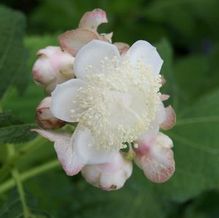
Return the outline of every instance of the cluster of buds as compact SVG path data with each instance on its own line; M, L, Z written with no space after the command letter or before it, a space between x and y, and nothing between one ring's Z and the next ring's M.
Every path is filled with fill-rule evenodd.
M160 94L159 89L164 82L159 73L163 62L155 48L149 43L145 41L138 41L131 46L122 42L112 43L112 33L106 34L98 33L97 29L99 25L108 22L105 11L98 9L84 13L77 29L67 31L59 36L59 46L49 46L37 52L38 58L33 67L33 80L42 87L48 95L40 103L36 110L37 122L41 128L34 130L44 137L52 141L59 160L67 175L72 176L81 173L88 183L104 190L116 190L122 187L132 173L133 161L142 169L146 177L153 182L160 183L167 181L173 174L175 170L175 163L172 149L173 143L169 137L160 131L160 129L167 130L174 126L176 119L175 112L171 106L165 107L163 102L169 99L168 95ZM72 133L54 130L72 123L78 123L76 130ZM128 149L124 150L125 145Z

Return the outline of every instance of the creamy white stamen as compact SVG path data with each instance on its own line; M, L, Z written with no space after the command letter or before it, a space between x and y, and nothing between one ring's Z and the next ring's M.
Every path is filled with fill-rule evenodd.
M97 139L97 147L109 150L117 150L125 147L124 142L131 142L135 140L148 129L155 116L160 99L159 89L161 85L161 76L153 74L151 66L146 67L141 61L134 65L130 64L129 57L124 58L119 61L115 58L109 59L105 57L101 60L101 68L99 73L92 73L93 68L90 64L87 68L86 85L80 88L77 93L76 102L85 112L78 118L79 123L90 129L95 139ZM76 116L77 112L71 109L72 118Z

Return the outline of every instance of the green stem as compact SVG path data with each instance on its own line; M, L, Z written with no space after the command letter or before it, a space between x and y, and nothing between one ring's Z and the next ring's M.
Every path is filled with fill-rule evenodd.
M12 176L17 187L18 192L22 206L24 218L29 218L30 216L30 214L25 197L25 195L22 183L20 179L20 175L19 172L16 167L14 167L11 172ZM14 155L15 154L15 150L14 145L10 144L7 145L8 151L8 155L9 157Z
M33 177L41 174L50 170L58 167L59 166L59 162L57 160L53 160L49 162L40 166L33 168L32 169L20 174L20 181L23 182ZM1 194L9 190L15 186L16 184L14 180L12 179L10 179L1 185L0 186L0 194Z
M12 171L12 175L14 179L15 183L16 184L19 195L23 210L24 218L29 218L30 216L30 214L27 204L25 197L25 195L22 183L20 179L20 177L19 173L17 169L13 169Z
M4 165L0 171L0 181L2 181L8 173L13 167L18 160L20 159L25 155L30 152L34 149L38 148L44 144L44 141L42 137L38 136L32 141L24 146L18 150L17 149L16 153L10 155L10 157Z

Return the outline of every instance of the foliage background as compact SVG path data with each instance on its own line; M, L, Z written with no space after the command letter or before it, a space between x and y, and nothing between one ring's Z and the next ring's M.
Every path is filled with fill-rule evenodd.
M1 105L0 126L0 218L26 217L85 218L95 217L134 218L219 218L219 133L219 23L219 0L90 0L40 0L0 0L0 101ZM156 45L165 63L161 72L168 79L163 91L172 95L170 101L177 112L177 124L173 130L166 132L174 141L175 146L176 172L173 178L165 184L159 185L153 184L146 180L141 171L136 168L132 177L121 191L107 193L87 185L80 175L71 178L66 176L59 166L51 143L35 135L28 130L35 125L34 113L37 105L44 95L41 89L32 82L31 75L31 66L36 58L35 54L37 50L48 45L56 45L59 33L76 27L79 20L84 12L99 7L106 10L109 18L109 24L101 26L101 32L114 32L114 41L124 41L131 44L138 39L145 39Z

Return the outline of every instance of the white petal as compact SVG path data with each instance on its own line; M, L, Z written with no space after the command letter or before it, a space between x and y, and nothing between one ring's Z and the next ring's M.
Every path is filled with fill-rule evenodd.
M160 72L163 61L157 51L155 47L150 44L149 42L141 40L139 40L132 45L128 51L127 55L128 54L130 58L132 63L135 64L139 61L146 64L144 65L148 67L150 66L152 69L153 73L158 74Z
M160 101L158 107L158 111L157 109L156 116L154 122L157 122L158 126L159 125L165 121L166 117L166 110L162 101Z
M110 162L105 164L86 165L82 170L82 174L83 176L86 180L88 182L96 187L100 188L107 191L116 190L122 187L127 179L131 176L132 170L132 162L130 161L125 160L122 155L118 152L113 155Z
M116 46L111 44L110 43L98 40L93 40L80 49L75 58L74 67L74 69L76 77L84 79L88 72L89 73L104 73L104 69L102 69L101 65L101 61L105 59L103 58L107 58L110 60L113 58L118 58L120 57L119 52Z
M170 95L166 94L161 94L160 98L162 102L163 101L167 101L170 97Z
M161 100L158 106L158 110L157 110L155 118L150 125L149 129L143 134L138 138L137 143L141 145L137 148L137 152L141 153L148 149L154 142L155 141L157 136L159 132L160 124L165 121L166 115L166 114L164 106L162 102Z
M135 162L144 172L145 176L152 181L158 183L162 183L167 181L173 174L175 170L175 163L172 149L173 143L171 139L167 136L161 133L159 133L154 143L149 146L148 149L143 152L140 153L136 152Z
M116 42L115 41L114 46L115 44L118 49L121 55L125 54L128 50L130 46L126 43L120 42Z
M104 150L98 149L96 145L97 142L95 140L92 135L90 130L87 128L86 128L79 126L75 131L75 132L72 138L72 142L76 155L86 164L97 164L108 163L111 159L115 152Z
M42 136L54 142L54 147L57 154L58 159L60 162L67 175L71 176L75 175L80 172L80 171L84 165L80 159L77 156L73 150L73 147L71 141L71 136L66 134L62 134L50 131L43 130L39 129L37 129L33 131L35 131L41 135Z
M51 110L54 116L58 118L67 122L77 122L78 119L80 115L83 111L78 104L75 103L74 100L77 95L77 91L86 83L79 79L72 79L70 80L65 82L59 85L58 84L56 88L52 93L52 99ZM75 117L72 117L72 110L74 110Z

